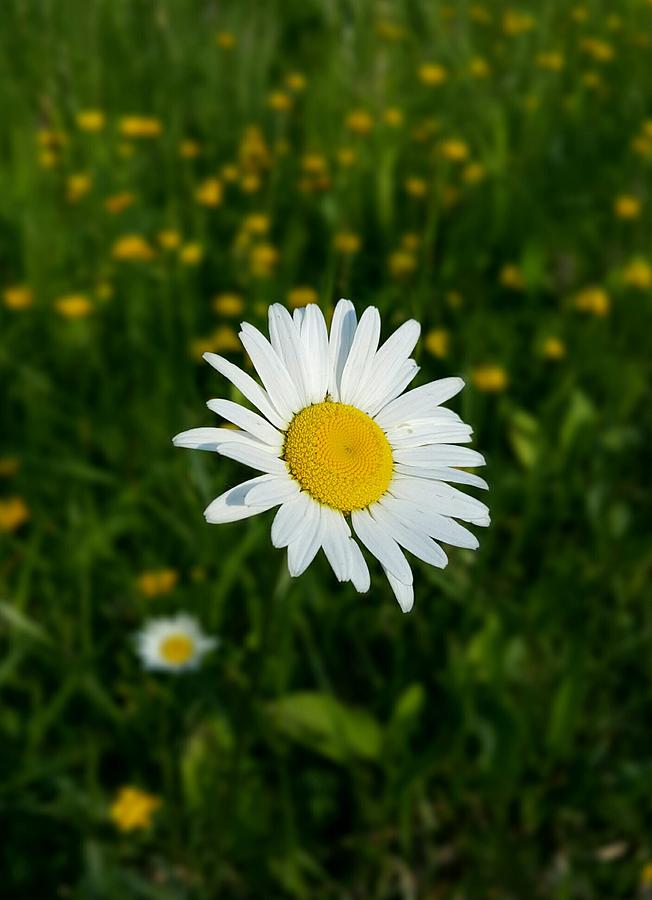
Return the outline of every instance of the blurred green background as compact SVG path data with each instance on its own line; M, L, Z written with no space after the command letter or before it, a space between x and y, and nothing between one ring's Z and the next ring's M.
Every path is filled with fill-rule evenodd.
M3 0L0 10L0 549L0 810L4 822L2 896L9 898L456 898L626 898L652 896L650 424L652 224L652 4L640 0L534 3L317 0L218 3L207 0ZM204 400L234 393L199 357L209 348L243 362L235 335L241 318L263 326L267 304L319 302L326 313L340 295L380 309L387 329L412 316L423 322L419 381L461 373L469 385L452 405L476 428L475 446L486 455L493 523L477 552L453 551L445 572L416 564L416 608L404 617L376 567L368 596L337 583L322 557L296 582L268 538L272 514L227 526L206 526L201 511L216 494L250 474L231 461L172 449L172 434L213 420ZM197 672L176 676L143 672L132 638L149 618L186 610L222 642ZM143 791L143 825L126 831L114 804L125 786Z

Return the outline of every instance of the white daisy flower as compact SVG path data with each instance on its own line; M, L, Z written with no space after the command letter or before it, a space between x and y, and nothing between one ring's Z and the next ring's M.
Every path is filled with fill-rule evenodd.
M203 634L201 627L195 618L185 613L180 613L173 617L157 618L148 621L136 636L136 649L145 669L173 672L189 671L198 667L204 655L217 645L217 640Z
M377 308L366 308L358 323L352 302L343 299L336 305L329 335L320 307L310 304L292 315L279 303L269 307L269 340L254 326L244 322L239 336L263 385L219 354L207 353L203 357L257 408L257 413L227 399L210 400L207 407L238 428L199 427L175 436L175 446L215 451L264 473L224 492L204 512L208 523L234 522L280 506L270 530L274 547L287 547L289 574L299 576L322 548L339 581L351 581L359 592L368 591L371 578L357 539L380 563L404 613L413 606L413 574L402 549L435 566L445 568L448 558L438 542L474 549L479 545L475 536L455 519L486 527L490 520L487 506L448 483L487 488L485 480L458 468L484 465L484 458L475 450L460 445L471 441L472 428L442 405L464 387L462 378L443 378L403 393L419 370L410 355L420 335L420 326L414 319L403 324L379 347L381 321Z

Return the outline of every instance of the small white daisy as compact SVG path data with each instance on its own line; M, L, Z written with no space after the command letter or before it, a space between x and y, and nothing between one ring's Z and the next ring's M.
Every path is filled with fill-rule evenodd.
M173 438L175 446L215 451L265 473L225 491L204 512L208 523L233 522L280 506L270 530L273 545L288 548L288 566L291 576L301 575L322 548L339 581L351 581L359 592L367 591L371 582L367 564L350 528L370 553L378 559L404 613L413 606L413 574L401 547L426 562L443 569L448 558L437 541L465 548L477 549L478 539L455 519L486 527L490 522L487 505L449 485L447 481L487 489L486 481L458 468L484 465L484 458L475 450L460 446L471 441L472 430L457 414L441 406L464 387L462 378L448 377L402 393L420 369L410 355L420 335L420 324L408 320L379 348L381 321L377 308L366 308L358 323L353 303L341 299L335 309L329 335L322 312L315 303L294 311L293 317L280 303L269 307L269 340L254 326L244 322L239 336L263 385L225 358L209 352L203 357L250 401L262 415L226 399L209 400L208 407L238 429L203 427L184 432Z
M180 613L172 617L150 619L136 636L136 648L145 669L173 672L189 671L198 667L204 655L217 645L217 640L204 635L199 624L195 618L185 613Z

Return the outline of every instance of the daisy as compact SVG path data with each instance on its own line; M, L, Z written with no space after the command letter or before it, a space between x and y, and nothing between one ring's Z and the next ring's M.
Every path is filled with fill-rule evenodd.
M290 313L278 303L269 307L269 340L254 326L244 322L239 337L263 385L222 356L206 352L203 357L238 389L258 412L226 399L209 400L208 408L238 428L201 427L184 432L173 438L175 446L214 451L265 473L227 490L207 507L204 514L209 523L234 522L280 506L271 528L271 541L276 548L287 547L289 574L299 576L322 548L339 582L351 581L359 593L368 591L371 577L359 544L378 559L404 613L413 606L413 575L403 549L425 562L444 569L448 558L438 542L474 549L479 545L475 536L455 519L483 526L489 525L488 507L448 483L487 488L486 481L461 469L485 464L479 452L459 445L471 441L472 428L442 405L465 386L461 378L445 378L404 392L419 370L410 355L420 335L420 325L412 319L402 325L379 347L381 321L377 308L367 308L358 322L353 304L341 299L335 309L329 335L320 307L312 304Z
M173 672L189 671L198 667L204 655L217 645L217 640L204 635L199 624L195 618L185 613L179 613L175 617L150 619L136 636L136 648L145 669Z

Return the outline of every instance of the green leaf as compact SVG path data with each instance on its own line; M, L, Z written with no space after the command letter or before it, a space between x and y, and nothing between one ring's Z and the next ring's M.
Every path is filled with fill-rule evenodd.
M382 742L381 728L372 715L364 710L356 709L346 706L330 695L314 692L297 692L280 698L269 705L268 710L272 721L276 728L291 739L337 762L344 762L354 757L370 760L378 758Z
M539 454L539 426L537 420L529 414L522 410L514 410L511 415L508 430L508 437L515 456L524 468L531 468L536 464Z

